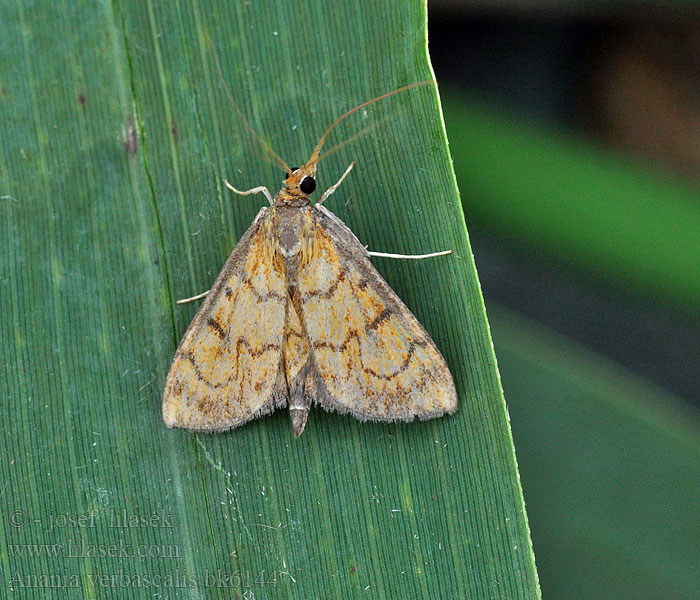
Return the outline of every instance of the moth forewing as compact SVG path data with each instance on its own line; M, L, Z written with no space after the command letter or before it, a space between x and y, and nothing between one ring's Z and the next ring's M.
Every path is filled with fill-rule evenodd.
M383 420L410 420L417 416L424 419L454 412L458 403L453 382L445 361L436 346L422 326L369 262L365 249L353 234L335 215L325 209L318 212L314 243L317 250L312 261L300 268L296 300L313 354L315 374L322 384L316 387L323 392L314 400L326 408L349 413L360 419Z
M262 209L249 229L237 244L186 332L176 352L166 380L162 408L165 425L201 431L225 431L286 404L286 386L279 372L287 303L286 283L282 267L267 243L270 230L268 209Z

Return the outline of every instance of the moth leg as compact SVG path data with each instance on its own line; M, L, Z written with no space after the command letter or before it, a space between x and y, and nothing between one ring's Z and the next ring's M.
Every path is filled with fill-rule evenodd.
M399 259L412 259L417 260L429 258L451 254L453 250L448 250L431 253L427 254L419 255L406 255L389 253L375 252L367 250L367 255L370 256L390 258Z
M225 179L223 181L227 188L228 188L235 193L241 195L248 195L260 193L263 193L267 199L270 205L273 205L274 201L272 196L269 191L265 186L260 186L243 191L239 190L234 187Z
M208 290L204 292L193 297L188 298L179 300L175 303L179 304L183 304L186 303L200 299L204 297L208 294L210 290Z
M323 193L320 199L316 204L316 206L320 205L337 189L344 179L347 176L354 166L354 160L349 166L341 177L337 182L337 183L332 186Z

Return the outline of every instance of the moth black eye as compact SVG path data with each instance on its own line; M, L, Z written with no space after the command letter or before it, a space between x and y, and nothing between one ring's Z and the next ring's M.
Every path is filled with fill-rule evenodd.
M310 194L314 191L316 187L316 183L313 177L307 176L300 182L299 189L305 194Z
M287 179L292 175L290 174L294 172L299 169L298 168L298 167L292 167L291 169L291 173L289 172L287 172L285 178Z

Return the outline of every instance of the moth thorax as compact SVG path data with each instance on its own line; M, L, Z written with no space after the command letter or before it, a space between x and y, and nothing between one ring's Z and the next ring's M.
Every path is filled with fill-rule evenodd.
M313 233L313 223L308 213L309 208L300 208L285 206L276 208L277 218L277 236L279 251L287 261L291 260L304 262L308 260L309 248L309 241Z

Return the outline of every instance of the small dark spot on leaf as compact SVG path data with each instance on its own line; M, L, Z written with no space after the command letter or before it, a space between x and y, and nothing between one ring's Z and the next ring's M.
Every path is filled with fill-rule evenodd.
M125 119L124 128L124 137L123 146L125 154L131 156L135 155L138 150L138 138L136 129L131 115L127 115Z
M357 572L357 565L354 563L353 562L350 566L350 573L351 575L355 575Z
M84 107L86 102L86 98L84 94L83 95L82 93L78 95L78 103L82 106L80 107Z
M157 259L153 261L154 266L155 265L159 265L159 259L158 261Z
M173 122L171 125L171 130L170 128L171 134L175 140L178 136L178 130L175 124Z

